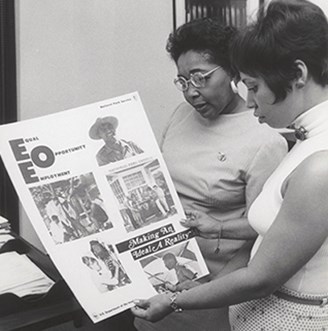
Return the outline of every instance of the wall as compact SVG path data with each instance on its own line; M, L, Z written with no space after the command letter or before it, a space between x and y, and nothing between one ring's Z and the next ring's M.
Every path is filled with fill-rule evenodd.
M166 39L173 27L172 8L172 1L164 0L37 0L16 0L16 10L18 85L18 100L19 118L23 120L76 107L134 91L139 92L156 137L159 140L164 125L174 108L182 99L181 93L175 89L172 81L176 73L174 64L169 58L165 50ZM21 207L21 235L41 247L27 217Z
M41 0L16 0L17 55L18 75L18 106L20 119L26 119L80 106L137 90L140 94L156 137L159 139L164 125L175 106L183 99L171 82L176 73L174 65L165 52L166 39L173 26L172 13L172 1L166 0ZM21 207L21 235L41 247L27 217ZM184 22L184 0L177 0L177 26ZM247 9L250 17L254 17L259 0L248 0ZM328 0L312 0L317 3L328 13Z

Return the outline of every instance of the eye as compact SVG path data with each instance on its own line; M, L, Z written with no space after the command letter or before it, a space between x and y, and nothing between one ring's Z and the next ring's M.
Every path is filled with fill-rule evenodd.
M251 86L253 87L248 87L247 90L252 92L255 93L258 91L258 87L256 86Z

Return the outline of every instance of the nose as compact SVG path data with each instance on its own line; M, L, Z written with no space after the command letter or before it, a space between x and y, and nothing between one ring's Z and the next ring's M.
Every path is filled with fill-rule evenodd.
M187 100L188 98L190 99L194 98L198 96L199 96L199 92L197 88L195 87L190 83L189 84L187 89L184 93L184 94Z
M246 106L249 108L256 108L256 104L253 97L250 92L247 93L246 102Z

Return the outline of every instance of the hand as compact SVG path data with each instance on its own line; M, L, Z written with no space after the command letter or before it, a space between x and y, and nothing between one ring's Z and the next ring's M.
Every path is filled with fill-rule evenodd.
M152 297L146 300L135 300L135 307L131 307L131 312L137 317L153 322L159 321L172 312L172 308L170 306L170 293L164 293Z
M183 226L191 228L195 231L196 235L208 239L215 239L220 238L221 234L222 226L221 222L212 218L206 214L202 212L194 210L185 210L186 217L188 218L180 221Z

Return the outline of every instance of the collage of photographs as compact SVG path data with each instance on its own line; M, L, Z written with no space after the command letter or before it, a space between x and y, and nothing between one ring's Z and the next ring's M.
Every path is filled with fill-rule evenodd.
M16 163L21 178L13 181L18 191L24 195L26 210L38 235L55 264L90 317L97 322L131 307L134 298L143 295L149 296L164 290L167 284L175 285L185 279L198 279L208 272L201 254L194 238L180 235L185 229L175 221L184 217L182 207L138 96L136 92L131 94L25 122L15 123L16 127L3 134L3 138L9 141L8 157ZM61 134L49 135L50 123L54 120L63 124ZM117 248L129 239L139 244L122 252ZM151 238L150 233L162 231L167 226L170 230L162 233L160 238ZM97 307L90 305L90 296L97 302ZM144 134L140 135L136 127L143 128Z

